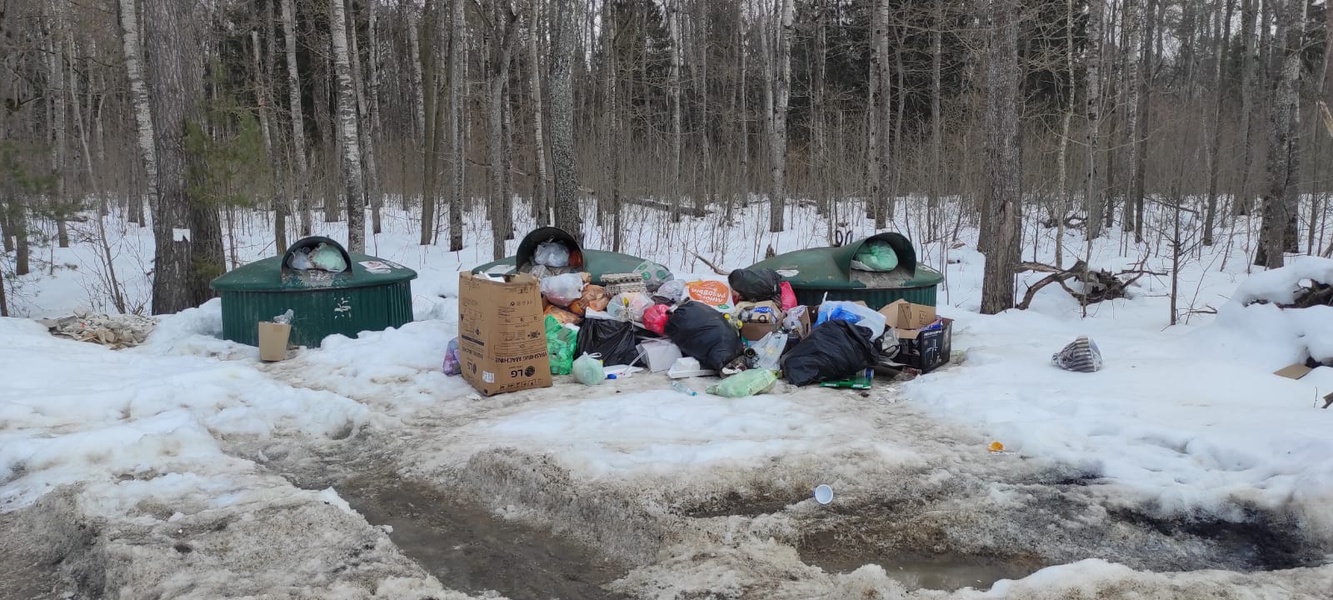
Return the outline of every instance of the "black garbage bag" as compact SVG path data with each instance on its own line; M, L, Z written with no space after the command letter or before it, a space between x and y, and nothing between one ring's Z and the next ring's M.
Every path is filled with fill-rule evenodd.
M575 357L596 353L600 354L604 366L623 365L630 365L638 356L635 327L632 322L606 319L589 318L584 320L577 336Z
M665 329L665 333L684 355L695 358L704 369L719 371L744 353L745 348L738 331L722 314L712 307L698 302L686 301L669 314Z
M825 381L845 379L856 375L877 362L879 354L878 346L871 340L869 330L841 320L832 320L814 327L808 336L800 341L782 361L783 374L792 385L801 386Z
M780 290L781 276L775 271L768 268L748 268L733 270L728 276L728 284L741 301L755 302L772 301L781 303L781 294Z

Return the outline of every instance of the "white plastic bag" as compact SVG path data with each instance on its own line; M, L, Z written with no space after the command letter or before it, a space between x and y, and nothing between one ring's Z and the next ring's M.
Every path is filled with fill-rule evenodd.
M558 275L542 279L540 285L542 295L552 304L563 308L567 307L573 302L581 298L584 282L581 274L575 273Z
M659 299L664 300L671 304L676 304L682 301L686 296L686 289L684 280L673 279L665 282L652 295L654 299Z
M816 324L821 324L831 319L838 320L844 320L872 331L871 339L878 339L883 333L887 322L885 316L874 310L862 305L846 301L829 301L821 304Z
M620 293L612 297L606 311L614 318L623 321L629 321L642 324L645 310L654 304L653 300L645 293L641 292Z
M537 246L534 255L534 262L539 265L554 268L562 268L568 266L570 255L569 249L565 246L557 242L543 242Z
M787 345L787 334L776 331L767 334L751 347L756 353L756 364L758 368L776 371L780 370L780 358Z

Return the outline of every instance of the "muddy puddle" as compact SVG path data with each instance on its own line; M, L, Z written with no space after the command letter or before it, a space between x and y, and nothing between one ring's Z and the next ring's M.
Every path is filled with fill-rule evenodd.
M627 569L598 553L540 527L498 517L482 507L444 493L424 483L390 477L356 476L335 486L337 493L372 524L391 526L390 538L400 549L448 587L476 594L492 589L514 600L545 600L550 598L619 599L626 597L606 591L603 586L625 574Z

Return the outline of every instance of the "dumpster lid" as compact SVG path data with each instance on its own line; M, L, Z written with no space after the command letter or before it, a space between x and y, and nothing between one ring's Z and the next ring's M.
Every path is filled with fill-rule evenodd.
M765 267L775 270L795 287L856 288L871 287L854 278L851 267L851 261L863 245L872 241L888 242L898 256L899 266L892 272L904 274L904 281L898 287L912 287L922 285L933 285L940 282L935 270L918 265L914 246L908 238L896 232L883 232L837 247L814 248L785 253L757 263L753 267Z
M339 244L331 239L316 236L302 239L293 244L283 256L266 258L239 267L216 278L209 285L215 291L281 292L336 288L341 289L366 287L396 283L417 278L417 273L413 270L388 260L362 254L350 254ZM320 243L330 244L339 250L349 268L339 273L316 270L298 270L287 267L287 259L298 249L315 247Z

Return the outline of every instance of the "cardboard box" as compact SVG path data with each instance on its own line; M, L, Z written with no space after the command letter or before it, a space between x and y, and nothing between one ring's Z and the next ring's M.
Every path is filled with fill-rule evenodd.
M937 317L935 307L911 303L905 300L898 300L881 308L879 312L886 317L887 325L895 329L904 330L912 330L927 326L933 323Z
M260 322L258 326L258 341L261 361L269 362L285 360L291 331L291 325L286 323Z
M530 389L550 387L552 382L545 332L539 281L530 275L520 273L501 282L460 272L459 301L459 356L464 379L485 396Z
M934 307L910 303L905 300L898 300L882 308L879 312L885 316L888 326L893 329L899 340L899 354L893 359L893 363L906 365L927 373L950 361L951 350L952 319L940 318L941 327L928 330L920 329L934 323L938 318Z

